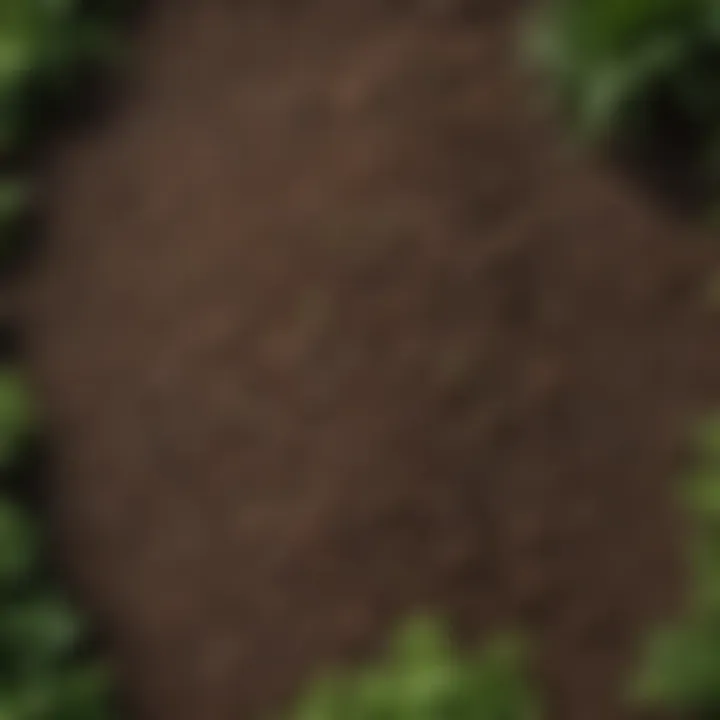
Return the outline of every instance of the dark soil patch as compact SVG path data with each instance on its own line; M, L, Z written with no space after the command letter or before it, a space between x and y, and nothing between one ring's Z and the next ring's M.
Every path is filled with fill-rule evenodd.
M37 270L0 300L0 314L18 311L58 449L53 491L63 556L82 594L108 625L138 717L156 720L238 720L276 708L323 664L371 653L400 614L422 605L446 609L473 642L503 621L522 620L537 634L539 677L548 682L553 720L617 720L623 717L615 691L644 625L672 609L678 595L678 533L668 491L687 424L720 397L720 334L716 318L703 306L702 288L720 260L715 240L692 231L560 141L552 123L533 116L528 91L513 61L518 3L477 2L469 14L452 3L310 0L299 2L159 1L139 36L127 96L101 128L66 142L49 172L50 235Z

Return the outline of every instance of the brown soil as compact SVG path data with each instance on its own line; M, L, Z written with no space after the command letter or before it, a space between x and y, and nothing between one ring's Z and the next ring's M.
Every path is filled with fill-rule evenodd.
M514 60L519 2L411 2L169 0L158 2L136 38L127 94L100 128L65 142L50 170L49 237L39 267L3 301L19 313L58 449L54 490L63 554L84 597L107 624L137 716L154 720L233 720L259 717L280 706L318 667L373 652L400 615L419 606L446 609L471 642L505 622L525 622L537 640L536 676L547 684L553 720L616 720L629 716L619 707L618 686L643 627L672 608L678 597L678 526L668 494L687 424L720 397L720 331L701 294L720 257L712 239L688 228L595 161L563 144L559 128L533 111L532 95Z

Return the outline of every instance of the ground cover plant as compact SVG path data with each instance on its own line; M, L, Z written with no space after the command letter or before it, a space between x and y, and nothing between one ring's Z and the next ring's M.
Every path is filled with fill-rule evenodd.
M675 621L652 632L644 649L638 673L631 687L631 700L644 706L665 708L677 711L698 713L700 717L715 717L720 711L720 418L714 418L701 429L697 444L697 457L681 489L682 501L689 513L688 563L691 570L686 612Z
M88 90L95 81L113 67L118 55L115 31L119 17L133 7L134 3L108 0L0 0L0 263L7 261L20 238L19 227L30 209L31 184L18 173L18 168L37 149L38 145Z
M429 617L416 617L405 623L393 639L386 657L367 668L326 677L314 683L288 716L289 720L481 720L538 720L541 716L539 699L524 677L524 661L522 644L514 636L498 636L476 654L467 656L457 651L444 623Z
M41 430L29 387L19 368L5 360L0 367L0 716L5 720L96 720L112 718L117 708L111 673L94 650L93 632L56 583L42 531L33 513L17 492L18 475L36 446ZM81 0L0 0L0 269L14 257L24 236L25 222L32 210L33 191L21 172L38 145L59 118L61 110L98 68L105 66L113 48L111 30L124 3L92 2Z
M665 157L673 163L673 172L682 172L686 179L704 190L717 190L720 183L720 5L712 0L551 0L543 5L530 24L528 43L532 60L545 76L554 96L571 118L576 132L585 139L611 147L634 159Z
M82 0L58 0L54 2L3 0L0 4L0 152L4 156L23 150L38 138L38 133L48 128L48 122L54 119L53 112L66 105L67 98L100 70L105 70L109 61L115 54L114 20L118 10L129 3L89 2Z
M112 717L115 706L111 679L103 662L98 661L93 650L92 633L71 603L57 587L47 555L45 538L36 520L12 490L12 482L37 437L36 414L28 387L20 374L13 367L1 367L0 372L0 482L0 717L9 720L98 720Z
M28 444L35 433L36 424L29 390L24 379L17 369L11 366L0 367L0 473L6 475L19 463Z
M0 181L0 266L12 257L16 244L20 239L22 226L31 209L31 194L28 187L19 179L11 178Z

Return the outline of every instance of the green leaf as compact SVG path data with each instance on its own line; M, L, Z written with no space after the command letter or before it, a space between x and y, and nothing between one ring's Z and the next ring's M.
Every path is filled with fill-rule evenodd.
M631 690L631 698L640 705L651 707L663 707L671 710L700 712L720 706L720 638L716 628L702 624L685 624L656 631L648 645L639 673Z
M712 467L699 467L689 479L685 493L687 507L701 518L705 520L720 519L720 468Z
M0 95L4 97L17 94L26 84L35 60L35 55L32 38L25 34L21 34L14 31L10 32L6 31L0 34Z
M335 675L315 681L301 698L298 703L293 714L294 720L342 720L345 716L344 711L347 707L344 696L347 692L342 679Z
M707 464L714 463L720 468L720 415L712 415L698 424L695 434L695 451L702 461Z
M70 605L63 599L51 595L34 599L26 599L13 605L4 607L0 621L0 654L3 658L3 664L6 668L9 663L14 663L14 670L23 674L43 672L57 666L71 655L85 638L87 631L86 625Z
M113 687L110 674L106 665L99 663L82 665L69 670L58 670L36 675L2 694L0 698L0 720L110 720L116 717L113 705Z
M18 505L3 496L0 500L0 598L10 590L16 588L33 575L38 562L39 539L35 526Z
M36 427L36 416L30 392L22 376L16 369L6 366L0 368L0 476L10 471L20 459L25 448L26 443L34 434Z
M720 127L720 71L717 60L720 55L720 14L716 0L549 0L533 20L534 31L526 35L524 50L533 58L579 131L591 142L625 147L641 140L652 148L663 136L667 115L689 125L699 148L708 147ZM699 168L705 163L700 150L687 163L694 168Z
M701 527L693 529L692 540L689 544L690 548L690 611L694 617L704 618L720 626L720 533L716 527L711 528Z
M541 710L540 702L522 676L521 670L524 664L526 652L524 643L518 633L507 633L495 637L480 654L476 667L478 704L482 704L483 711L487 717L494 718L514 717L526 719L533 719L539 717Z
M445 625L436 619L424 616L414 618L402 625L390 644L387 656L369 667L348 674L341 679L336 675L311 688L290 717L297 720L538 720L541 706L526 682L522 672L522 645L514 635L500 636L489 643L478 657L465 657L453 647Z
M104 663L97 662L65 672L59 677L54 694L54 704L52 716L52 720L109 720L114 714L113 710L114 690L113 674L110 667Z
M439 621L434 618L426 616L413 617L403 625L396 634L390 647L390 655L399 663L412 665L421 664L451 657L453 648L447 628Z

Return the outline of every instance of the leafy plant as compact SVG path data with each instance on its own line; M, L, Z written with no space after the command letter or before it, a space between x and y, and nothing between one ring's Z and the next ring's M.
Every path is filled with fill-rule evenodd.
M83 642L87 630L85 624L67 602L51 591L45 590L41 596L22 596L19 600L4 602L0 625L0 666L6 679L10 676L21 679L46 673L66 661Z
M36 528L28 516L14 503L5 497L0 499L0 599L8 596L33 573L37 564L38 550L38 541Z
M19 505L6 496L0 496L0 720L108 720L114 716L115 700L112 679L107 666L90 658L90 636L87 624L66 599L53 588L44 572L47 568L41 561L41 539L35 525Z
M62 97L80 81L86 72L114 58L116 49L111 26L101 14L88 12L92 4L74 0L0 0L0 156L12 153L32 140L50 102Z
M720 416L703 424L698 433L696 448L697 458L683 488L683 500L691 515L692 529L688 549L691 572L689 597L685 614L673 623L654 630L644 648L639 669L630 689L631 700L642 705L703 714L720 712Z
M55 588L45 560L41 534L27 511L10 493L19 489L12 482L0 488L0 720L108 720L115 717L114 684L108 666L93 659L86 622ZM7 261L34 200L30 186L16 179L15 171L56 115L94 73L116 58L113 29L118 16L136 2L132 0L0 0L0 227L0 263ZM15 477L31 441L36 435L38 418L25 378L15 367L0 364L0 481Z
M102 664L88 663L80 666L59 670L30 678L24 683L14 687L0 687L0 719L5 720L109 720L118 717L113 708L113 697L112 684L108 668Z
M479 720L535 720L540 717L538 700L526 684L521 671L523 655L522 646L515 637L498 637L477 655L462 658L456 651L443 624L431 618L420 617L407 622L400 630L391 645L386 657L375 665L347 675L336 674L317 681L300 700L289 717L295 720Z
M114 28L120 14L136 4L136 0L0 0L0 169L6 174L8 161L23 155L50 128L51 122L75 104L78 98L76 91L85 87L86 82L117 61L119 54ZM0 177L0 263L5 262L14 248L19 224L28 216L32 199L29 189L25 184L12 179Z
M31 395L22 375L16 368L0 366L0 477L11 472L14 466L19 462L28 443L35 433L36 425L36 417Z
M552 83L553 91L573 119L580 133L592 140L628 146L650 145L671 139L691 145L694 153L693 162L714 181L720 172L720 6L715 0L548 0L538 15L533 18L527 39L530 57Z
M88 652L91 648L87 623L51 585L41 562L41 543L37 528L16 503L6 496L0 496L0 720L108 720L113 717L116 706L112 678L106 665L93 660Z

